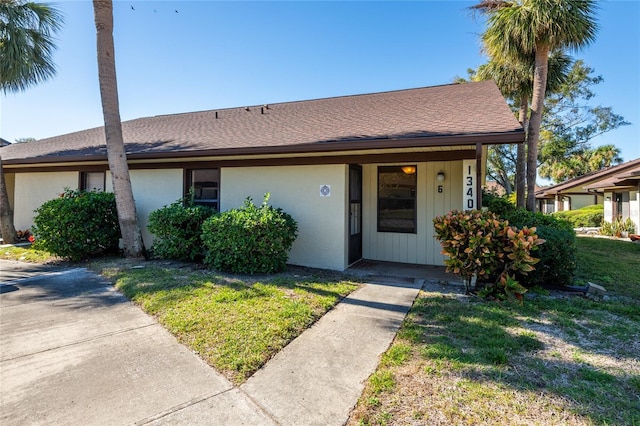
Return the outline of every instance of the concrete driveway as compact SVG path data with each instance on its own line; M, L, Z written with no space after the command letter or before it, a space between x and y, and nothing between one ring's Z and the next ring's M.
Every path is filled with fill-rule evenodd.
M44 424L109 424L265 425L344 425L363 388L365 381L375 370L381 354L388 348L425 279L394 278L367 281L281 351L241 386L235 387L178 342L154 320L129 302L106 281L82 268L66 269L30 265L0 260L0 316L0 425Z
M48 424L111 424L185 423L194 424L273 424L272 420L256 407L244 394L178 342L154 320L130 303L107 282L83 268L68 269L0 260L0 413L0 425ZM177 421L177 413L193 412L189 418L182 417Z

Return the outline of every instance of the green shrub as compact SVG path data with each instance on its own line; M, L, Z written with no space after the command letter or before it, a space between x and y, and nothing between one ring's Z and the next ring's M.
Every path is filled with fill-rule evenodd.
M603 221L604 213L604 205L592 205L590 206L586 206L580 209L574 210L563 211L552 213L555 217L566 220L571 223L574 228L585 227L599 227Z
M227 211L211 217L204 222L202 239L206 247L207 251L204 262L208 266L221 271L228 271L238 273L271 273L283 270L286 266L289 251L297 235L297 223L291 216L280 209L266 205L270 194L266 194L263 203L260 207L255 206L250 198L246 199L243 207Z
M536 273L525 276L517 276L518 280L527 287L546 284L561 285L570 285L576 268L577 256L576 237L572 225L567 221L539 212L532 212L519 208L509 213L505 213L501 217L508 220L510 224L519 228L526 227L535 227L539 237L545 240L545 244L541 245L536 255L541 260L536 266Z
M152 249L154 255L162 258L189 261L197 261L203 258L205 252L201 238L202 232L202 223L216 212L209 207L194 204L190 197L186 199L177 201L170 205L161 208L150 213L148 229L155 237Z
M505 214L510 213L516 210L516 205L511 201L509 196L504 195L504 196L497 195L496 193L483 190L482 199L482 205L492 212L499 216L503 216Z
M35 211L33 230L36 248L48 251L58 256L75 261L85 259L104 252L117 251L120 234L114 193L93 191L89 192L66 189L58 198L47 201Z
M443 216L436 217L433 221L436 234L443 248L442 253L449 257L445 261L447 271L462 276L468 294L471 280L475 276L480 281L489 282L481 294L500 297L513 296L521 300L526 289L515 279L515 275L526 275L537 268L533 266L539 261L530 254L543 242L535 233L535 229L524 228L519 230L511 226L492 212L475 210L462 212L454 210Z

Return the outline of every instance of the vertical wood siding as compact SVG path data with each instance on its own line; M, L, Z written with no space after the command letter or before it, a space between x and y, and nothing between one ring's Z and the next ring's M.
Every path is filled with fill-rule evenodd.
M437 162L417 163L417 234L410 234L381 232L377 232L377 176L378 164L363 164L363 257L367 259L408 263L435 265L443 265L444 258L440 253L441 249L439 243L434 237L433 221L434 217L444 214L453 209L462 209L462 161L449 161L445 162ZM445 181L441 183L436 181L436 174L441 171L445 173ZM438 193L437 189L438 185L443 185L443 192Z

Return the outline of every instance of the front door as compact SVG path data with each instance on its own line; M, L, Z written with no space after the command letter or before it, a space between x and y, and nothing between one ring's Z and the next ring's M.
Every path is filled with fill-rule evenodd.
M349 264L356 262L362 258L362 167L358 165L349 165L349 245L348 252Z

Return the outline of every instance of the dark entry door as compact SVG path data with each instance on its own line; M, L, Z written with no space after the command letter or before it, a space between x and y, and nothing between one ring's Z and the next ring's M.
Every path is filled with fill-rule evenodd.
M349 265L362 258L362 167L358 165L350 165L349 168L349 254Z

